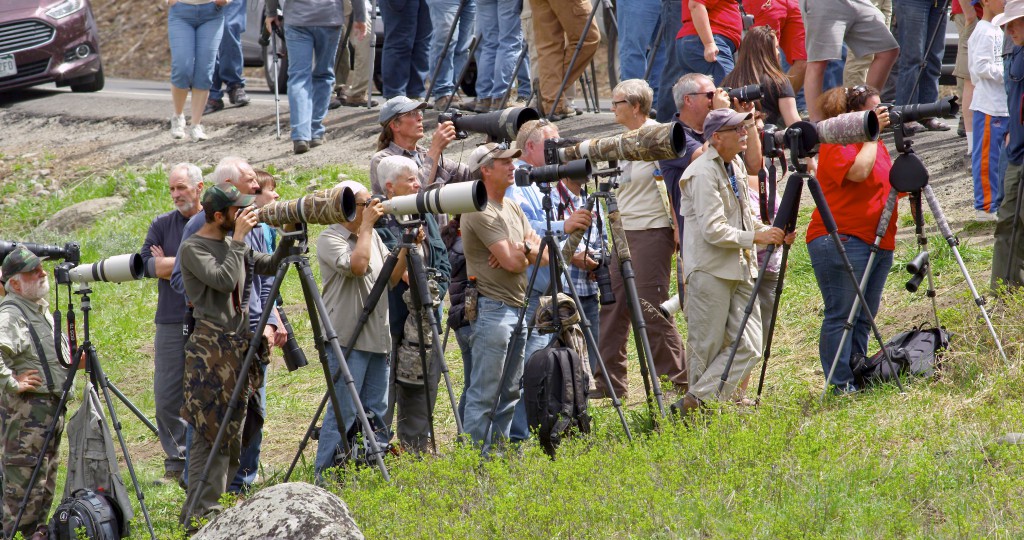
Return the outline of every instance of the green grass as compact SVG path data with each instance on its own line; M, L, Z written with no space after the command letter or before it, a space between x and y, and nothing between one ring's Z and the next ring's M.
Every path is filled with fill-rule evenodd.
M940 318L956 336L939 378L907 384L905 395L888 385L851 397L819 399L823 376L816 352L822 305L802 237L793 246L762 405L754 414L742 414L728 406L693 426L667 423L653 431L643 405L634 397L626 413L635 439L627 442L615 411L604 400L593 405L594 433L561 446L557 460L550 460L534 445L485 462L474 450L453 444L454 422L443 390L436 409L441 443L438 457L405 456L388 461L393 480L386 483L375 469L345 471L340 483L330 486L349 506L367 538L1016 538L1022 535L1022 449L993 443L1005 433L1024 430L1023 382L1019 341L1024 295L1008 294L990 311L1011 362L1000 359L946 242L935 235L929 246L936 276ZM80 241L85 262L139 249L152 216L170 209L162 170L122 170L72 183L61 197L33 198L2 210L0 221L3 239L56 243ZM151 347L157 287L149 280L122 284L93 284L92 337L108 376L151 418L153 409ZM297 279L289 275L283 289L292 321L312 365L290 374L276 358L268 377L268 422L264 437L263 486L281 480L325 388L312 345L310 328ZM159 538L174 538L183 494L177 487L151 485L163 472L158 440L120 404L117 409ZM878 319L885 336L932 319L930 299L904 292L904 265L918 250L915 241L899 243ZM46 217L71 203L116 193L128 199L123 211L67 238L35 229ZM343 166L287 174L279 190L284 198L300 197L310 183L331 186L340 171L366 182L366 175ZM977 286L986 291L992 249L965 243L958 248ZM458 394L463 370L455 344L450 342L446 356ZM311 480L312 447L298 469L298 479ZM140 512L136 509L135 536L145 536ZM811 213L801 210L801 233ZM66 311L66 291L61 290L60 310ZM633 389L641 388L632 367Z

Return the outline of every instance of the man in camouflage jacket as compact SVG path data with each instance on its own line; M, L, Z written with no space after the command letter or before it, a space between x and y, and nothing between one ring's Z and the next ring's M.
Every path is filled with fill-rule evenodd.
M44 538L47 516L54 496L58 465L58 449L63 429L63 411L56 410L67 373L61 365L55 347L53 326L46 299L49 289L48 277L39 258L23 247L18 246L3 260L2 273L6 280L7 295L0 303L0 361L0 417L2 421L3 531L5 537L12 537L15 518L27 490L30 494L18 530L27 538ZM53 421L55 413L59 415L52 438L43 453L46 430ZM30 476L40 455L43 461L35 483L29 487ZM62 343L62 357L67 358L67 344Z

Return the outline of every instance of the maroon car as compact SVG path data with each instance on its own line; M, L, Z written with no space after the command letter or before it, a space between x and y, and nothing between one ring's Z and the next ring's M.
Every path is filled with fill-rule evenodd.
M52 82L60 86L69 86L75 92L92 92L102 90L104 83L97 26L88 0L0 0L0 92Z

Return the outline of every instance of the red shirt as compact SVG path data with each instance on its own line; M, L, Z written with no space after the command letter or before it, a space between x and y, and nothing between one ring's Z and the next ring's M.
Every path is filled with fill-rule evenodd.
M737 2L733 0L694 0L707 8L712 34L718 34L732 41L738 50L742 35L742 20ZM677 39L685 36L698 35L687 5L688 1L684 0L682 4L682 26L676 37Z
M864 143L848 145L822 144L819 150L817 176L825 198L836 222L840 234L853 236L869 244L873 243L880 218L890 191L889 174L892 164L892 160L884 144L878 143L879 147L874 166L868 178L861 182L854 182L844 179ZM807 243L827 234L818 210L814 209L806 235ZM887 229L880 243L881 249L894 250L897 219L895 208Z
M963 9L962 9L958 0L952 0L952 9L951 16L958 14L963 14ZM982 7L980 3L973 6L977 15L978 19L981 19L983 15L983 11Z

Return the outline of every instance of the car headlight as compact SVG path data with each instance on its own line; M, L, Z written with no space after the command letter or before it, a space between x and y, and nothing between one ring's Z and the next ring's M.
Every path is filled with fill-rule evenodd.
M73 14L84 8L86 4L86 0L64 0L52 8L46 11L46 14L53 19L61 19Z

